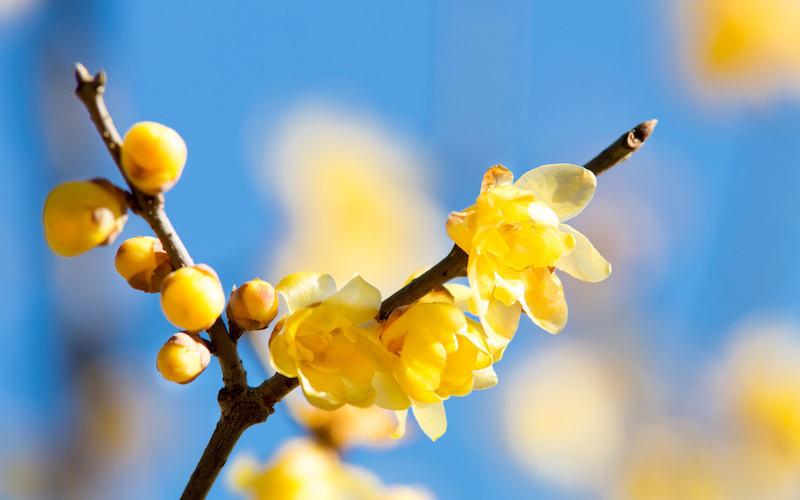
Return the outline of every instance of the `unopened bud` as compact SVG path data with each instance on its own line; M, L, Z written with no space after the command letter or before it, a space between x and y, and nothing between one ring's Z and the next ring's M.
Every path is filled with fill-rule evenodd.
M132 126L125 135L121 156L121 166L126 176L134 186L144 193L155 195L167 191L177 182L180 177L187 159L187 150L185 142L176 131L162 124L153 122L141 122Z
M179 327L189 331L196 332L209 328L221 314L225 307L225 294L216 272L208 266L203 264L199 264L194 266L181 268L172 272L164 279L161 289L161 303L163 311L168 320Z
M150 293L158 293L166 276L174 270L168 255L159 239L145 235L125 240L119 248L115 257L115 266L119 274L126 279L132 288Z
M95 247L110 244L121 231L127 219L127 206L124 192L105 179L95 179L84 181L69 181L56 186L48 195L45 201L43 213L44 234L47 244L54 253L66 257L78 255Z
M270 283L258 279L254 279L245 283L240 287L233 290L230 296L226 312L228 320L237 324L247 331L264 329L276 318L278 310L278 300L275 289Z
M157 368L164 378L175 383L185 384L195 379L206 367L210 361L210 352L204 344L185 332L179 332L172 336L160 349L157 356Z

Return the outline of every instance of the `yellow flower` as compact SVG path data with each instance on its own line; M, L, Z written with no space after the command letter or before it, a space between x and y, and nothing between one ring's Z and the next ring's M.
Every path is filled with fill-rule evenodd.
M275 289L285 298L289 311L276 325L270 339L270 360L275 369L286 376L299 378L306 397L314 405L324 409L335 409L346 403L365 408L374 403L389 409L402 409L402 396L376 354L377 339L375 329L365 325L378 314L381 302L380 292L357 275L339 292L331 275L305 272L290 275L279 282ZM373 383L378 386L380 395L376 393Z
M551 333L558 333L566 324L567 308L561 282L553 271L558 268L579 279L592 282L603 280L610 274L611 266L582 234L562 222L576 216L591 200L596 187L596 178L592 172L576 165L556 164L542 166L527 172L514 184L511 172L499 165L487 170L477 203L461 212L451 214L447 223L447 232L457 245L469 254L468 277L473 292L469 308L480 317L497 358L516 330L520 311L524 311L539 326Z
M43 216L44 233L47 244L54 253L66 257L76 256L97 246L109 245L122 230L127 218L127 208L123 191L104 179L94 179L85 181L69 181L56 186L48 195L44 203Z
M119 248L115 257L115 266L119 274L126 279L132 288L150 293L158 293L166 276L174 270L168 255L159 239L145 235L125 240Z
M387 486L377 477L368 470L343 462L338 454L331 449L307 439L295 439L283 445L269 463L261 465L252 457L238 457L230 467L229 480L231 488L245 498L255 500L424 500L434 500L433 496L423 489L404 486Z
M206 368L210 361L210 353L207 347L192 336L184 332L179 332L172 336L160 349L157 356L157 368L164 378L170 381L182 384L190 383Z
M249 331L265 329L275 318L278 312L278 300L275 290L270 283L257 278L245 283L240 287L233 290L230 296L226 313L229 321L237 324Z
M164 280L161 289L161 307L168 320L177 326L189 331L196 332L210 328L222 313L225 306L225 295L217 274L212 268L204 264L197 265L181 268L168 274Z
M422 430L434 440L442 435L446 428L446 418L442 401L452 396L465 396L473 390L493 387L498 380L492 366L493 358L479 323L465 317L464 313L452 302L454 298L448 293L437 292L428 295L419 302L396 310L382 327L380 335L384 360L405 394L410 398L412 409Z
M132 126L125 135L121 155L121 166L126 176L139 190L150 195L156 195L171 189L180 178L187 159L187 147L180 135L174 130L162 124L153 122L141 122Z

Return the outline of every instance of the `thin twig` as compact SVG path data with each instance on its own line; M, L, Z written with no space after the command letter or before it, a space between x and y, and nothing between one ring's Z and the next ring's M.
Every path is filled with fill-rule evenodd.
M175 269L193 265L193 261L165 213L162 196L149 196L138 190L125 175L121 167L122 139L116 128L105 104L103 96L106 82L105 72L101 70L93 76L82 64L76 62L74 69L77 82L76 94L82 101L114 161L129 187L135 206L131 207L137 214L144 218L162 243ZM246 375L237 351L235 342L228 333L222 320L218 319L212 327L207 330L215 347L215 355L219 358L226 387L231 390L241 390L247 386Z
M599 175L613 166L626 160L643 145L645 141L652 133L658 122L659 121L655 119L643 122L624 134L616 141L583 166L592 171L595 175Z

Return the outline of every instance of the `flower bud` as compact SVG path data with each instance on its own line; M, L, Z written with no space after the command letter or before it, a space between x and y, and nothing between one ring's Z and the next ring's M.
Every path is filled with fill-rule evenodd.
M195 379L206 367L210 361L210 352L206 346L185 332L179 332L172 336L160 349L157 356L157 367L159 371L167 380L181 384L185 384Z
M127 206L124 192L105 179L94 179L85 181L69 181L56 186L48 195L44 204L43 217L44 233L47 244L54 253L66 257L76 256L97 246L111 244L121 231L127 218Z
M233 290L226 311L228 320L239 325L245 330L251 331L265 329L275 318L278 311L278 300L275 289L270 283L258 279L254 279Z
M126 176L135 187L146 194L155 195L167 191L177 182L180 177L186 162L187 152L186 144L176 131L164 125L153 122L139 122L129 129L124 138L121 156L121 166Z
M115 257L115 266L119 274L126 279L132 288L150 293L158 293L165 277L174 270L168 255L159 239L153 237L139 236L125 241L119 248Z
M181 268L172 272L164 279L161 289L161 303L163 311L168 320L179 327L194 332L209 328L220 315L225 307L225 294L216 272L208 266L203 264L199 264L194 266Z

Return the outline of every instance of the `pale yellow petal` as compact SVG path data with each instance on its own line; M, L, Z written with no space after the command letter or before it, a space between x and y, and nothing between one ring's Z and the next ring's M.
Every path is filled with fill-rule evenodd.
M603 258L586 237L578 231L566 224L560 224L559 229L563 232L568 233L573 235L575 239L575 247L570 253L561 257L555 264L557 268L566 272L572 276L578 279L589 282L598 282L603 280L609 276L611 272L611 264Z
M343 406L344 402L342 399L336 397L330 392L323 390L319 390L314 387L313 383L309 378L309 374L314 379L319 379L319 375L312 370L307 369L305 370L299 370L298 375L302 389L308 401L313 405L324 410L333 410Z
M554 164L541 166L529 171L519 178L514 185L520 188L533 193L537 199L546 203L556 214L560 221L565 221L580 213L593 197L596 187L596 177L592 172L580 166L568 164Z
M290 314L296 310L322 301L336 293L336 285L332 277L326 274L307 272L298 272L285 277L279 282L275 288L284 298L288 306Z
M522 273L526 290L522 304L525 311L537 325L550 333L556 334L563 329L567 320L567 307L561 282L557 276L547 268L531 268Z
M427 404L417 402L411 407L414 415L421 429L430 439L434 441L443 435L446 430L447 426L446 416L443 402Z
M395 411L395 413L398 423L397 429L390 436L395 439L400 438L404 436L406 432L408 409L403 410Z
M469 286L461 284L451 283L443 285L450 293L453 297L455 305L463 312L472 312L470 309L470 299L473 293Z
M480 318L486 337L490 352L493 357L495 362L500 360L505 348L514 336L518 327L520 316L522 312L522 304L518 302L508 306L497 300L490 300L488 304L487 312Z
M469 224L469 215L465 212L451 212L446 223L446 231L449 237L463 250L468 254L471 250L473 237L473 233Z
M372 384L375 390L375 405L385 409L396 410L405 410L410 406L411 402L391 373L385 372L376 372ZM403 425L406 423L404 418Z
M494 387L498 382L498 377L492 365L487 367L473 372L473 390L479 390Z
M275 370L288 377L297 377L298 375L296 364L297 360L289 355L287 342L283 335L277 335L270 338L269 347L270 362Z
M335 307L356 326L372 319L378 314L381 303L381 295L378 289L367 283L361 276L356 275L340 290L323 301L324 303Z

